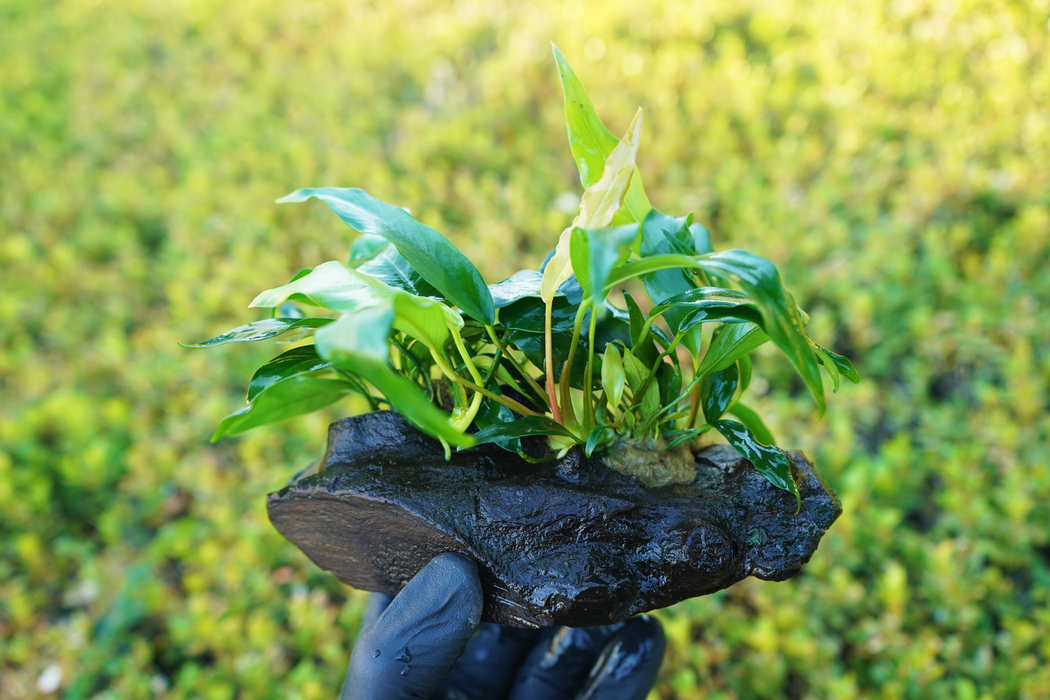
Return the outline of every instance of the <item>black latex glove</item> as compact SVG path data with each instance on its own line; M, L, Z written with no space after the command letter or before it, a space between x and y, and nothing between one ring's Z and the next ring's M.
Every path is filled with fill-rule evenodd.
M475 564L461 555L444 554L431 561L394 597L372 594L361 632L352 654L340 700L397 700L408 698L450 700L643 700L652 686L663 657L665 641L660 623L647 615L606 627L523 630L488 623L479 624L482 605L482 591Z

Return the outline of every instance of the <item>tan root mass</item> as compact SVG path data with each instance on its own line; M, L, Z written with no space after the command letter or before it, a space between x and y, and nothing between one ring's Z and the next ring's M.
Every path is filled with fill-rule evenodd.
M611 468L621 473L638 478L648 489L673 484L688 484L696 478L696 466L694 457L687 444L682 444L669 452L663 438L640 440L625 439L618 442L602 457L602 461Z

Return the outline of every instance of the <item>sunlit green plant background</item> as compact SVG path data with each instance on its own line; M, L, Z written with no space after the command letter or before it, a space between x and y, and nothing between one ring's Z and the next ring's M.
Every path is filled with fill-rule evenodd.
M661 612L671 642L654 698L1041 698L1050 686L1050 425L1046 411L1050 356L1050 3L997 0L710 0L706 2L317 1L290 3L197 0L5 1L0 6L0 697L333 698L338 692L364 598L318 570L272 529L265 516L264 495L320 454L327 422L355 404L209 445L214 423L240 401L252 369L276 353L274 347L243 346L200 354L176 345L241 324L253 294L320 260L345 259L352 233L319 205L277 206L272 200L303 185L357 186L404 206L459 244L492 283L542 258L571 218L580 189L565 137L561 96L549 42L554 39L573 63L610 128L621 134L639 104L647 116L639 164L655 207L697 214L720 248L744 247L775 262L811 319L812 337L851 356L865 380L832 396L822 422L786 360L759 352L752 398L784 445L808 451L846 509L801 577L781 585L754 581Z

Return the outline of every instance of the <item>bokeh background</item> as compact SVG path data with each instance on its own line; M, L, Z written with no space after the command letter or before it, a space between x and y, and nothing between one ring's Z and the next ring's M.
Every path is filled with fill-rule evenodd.
M1 0L0 34L0 698L335 698L365 599L320 571L277 535L265 518L264 495L321 453L327 421L357 408L352 404L210 445L215 421L240 404L251 370L280 350L271 343L195 352L178 347L257 318L246 303L304 266L346 257L353 234L320 204L275 206L274 199L304 185L358 186L405 207L461 245L491 283L541 260L570 218L580 190L567 144L551 39L573 63L611 129L621 134L638 104L647 111L639 163L653 203L671 215L691 211L711 229L716 248L743 247L774 260L811 318L814 339L852 357L865 381L835 394L822 421L784 360L760 353L752 392L781 442L808 451L846 508L803 574L786 584L748 582L661 612L670 644L654 698L1044 698L1050 696L1050 426L1046 413L1050 375L1050 2L999 0L716 0L519 2L512 0L238 0Z

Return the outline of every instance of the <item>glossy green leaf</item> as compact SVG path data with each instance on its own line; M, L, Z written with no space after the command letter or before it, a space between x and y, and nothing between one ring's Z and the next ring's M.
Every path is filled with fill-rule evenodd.
M346 223L360 232L377 235L391 242L416 271L445 298L475 320L491 325L494 321L494 308L489 290L477 269L454 245L434 229L417 221L403 209L381 201L357 188L309 188L297 190L277 202L301 202L313 197L321 199Z
M678 397L681 392L682 386L682 375L680 367L675 363L666 363L661 363L658 373L657 380L659 387L659 393L661 405L666 406L670 404ZM672 353L672 359L677 359Z
M574 272L586 296L591 298L592 309L600 307L605 299L603 293L609 274L614 267L626 261L639 235L639 228L637 224L628 224L623 226L594 229L574 228L570 241L570 255Z
M601 179L608 158L617 145L618 140L606 127L598 116L584 87L560 51L554 45L553 50L564 92L566 121L570 146L580 174L581 183L585 189ZM617 225L642 221L652 207L645 194L640 175L635 167L624 203L613 223Z
M384 241L385 249L355 268L359 272L370 276L391 287L405 291L411 294L427 297L439 297L443 296L415 270L396 248Z
M389 299L391 295L391 288L378 280L347 267L338 261L330 261L320 265L308 274L280 287L264 291L253 300L249 307L275 308L289 299L300 300L335 311L346 312L365 306L375 305Z
M630 349L624 349L623 354L623 361L625 374L629 385L634 393L633 403L640 407L642 420L646 419L654 413L660 410L659 390L656 382L650 382L643 395L637 395L649 374L649 368L645 365L634 355Z
M609 290L616 285L644 275L663 270L672 270L678 268L685 268L702 269L696 259L692 256L676 254L662 254L628 262L613 268L605 288ZM678 294L687 289L683 288Z
M450 336L450 329L459 329L463 327L463 320L457 313L438 301L399 292L392 298L395 311L394 328L409 334L425 343L436 351L440 351Z
M348 263L352 266L355 262L356 263L370 259L374 257L390 244L384 237L373 234L363 233L356 238L352 244Z
M316 329L332 323L333 319L312 317L310 318L281 318L265 319L240 326L213 338L194 344L179 344L184 347L191 348L199 348L212 347L228 343L241 342L251 342L269 339L295 329Z
M247 399L250 403L262 392L274 384L289 377L299 374L319 371L330 367L331 363L319 357L313 344L292 349L271 360L257 370L250 382L247 394Z
M855 384L859 383L860 379L859 375L850 360L843 356L830 351L811 341L810 342L811 347L815 350L817 361L824 366L833 379L835 384L835 389L838 390L839 382L837 378L839 374L843 375L853 383Z
M489 426L473 434L474 444L483 444L504 440L535 436L551 435L567 437L575 440L576 436L559 424L549 418L540 416L527 416L518 419L508 424L500 423Z
M521 299L531 297L539 298L542 278L542 273L534 270L520 270L510 277L498 283L489 286L495 308L501 308L509 305ZM564 295L562 291L556 291L555 296Z
M633 354L644 364L648 367L652 366L659 354L654 344L652 334L644 333L647 326L645 316L631 294L624 290L623 294L629 316L630 327L631 347Z
M673 324L668 319L668 324L675 332L688 331L702 323L713 321L730 321L762 323L761 314L750 299L747 294L734 290L710 287L699 287L690 289L665 301L652 309L647 319L647 326L662 315L666 318L674 314L677 323Z
M525 297L514 302L500 310L499 319L500 325L509 329L540 333L544 333L544 322L545 306L542 300L537 297ZM555 297L552 307L552 329L554 333L567 333L573 330L576 315L579 306L571 304L566 297ZM585 314L585 321L589 320L589 310Z
M344 367L356 373L353 364L356 360L364 359L384 363L389 360L389 348L388 339L394 322L395 311L391 301L379 305L360 309L354 312L344 314L334 323L327 326L315 335L316 350L319 356L339 367Z
M709 230L704 226L697 223L693 223L688 227L693 240L693 245L694 253L702 255L714 252L712 245Z
M778 347L787 355L809 389L822 415L825 409L825 401L816 358L810 349L808 337L804 330L801 316L791 294L783 286L775 266L769 261L745 251L736 249L694 257L679 255L658 255L622 265L616 268L610 276L610 285L639 275L676 267L701 269L713 274L732 277L747 291L762 314L764 330Z
M641 257L646 258L677 253L670 240L677 236L689 236L689 225L693 216L671 217L652 208L642 223L639 251ZM647 292L654 304L658 305L689 290L695 286L680 269L663 269L644 275L643 280ZM672 314L667 320L673 332L677 332L678 315ZM695 254L690 249L687 254Z
M306 298L312 303L337 311L349 312L369 307L390 306L397 312L392 326L426 342L430 347L441 348L449 336L448 328L460 328L464 324L461 317L439 301L418 296L394 287L357 269L348 268L341 263L334 261L325 263L306 276L282 287L263 292L253 301L252 306L274 306L293 296Z
M610 408L614 409L620 404L625 386L626 378L621 354L615 345L609 343L606 347L602 357L603 361L601 373L601 380L609 401Z
M465 446L472 444L471 438L455 429L449 422L448 416L435 407L417 385L390 369L388 337L399 315L395 311L394 302L364 308L345 314L318 334L315 340L320 357L365 379L376 387L401 415L431 436L443 438L452 445Z
M591 458L595 453L603 450L614 442L617 437L615 432L609 427L599 425L592 429L588 437L584 450L585 457Z
M748 388L751 380L753 367L750 355L745 354L738 359L737 364L740 376L739 381L739 393L742 395Z
M719 371L735 363L743 356L770 340L769 336L757 325L752 323L729 323L721 327L714 337L697 370L698 374L703 375Z
M791 472L792 464L790 458L785 452L774 446L762 444L750 430L742 424L732 420L722 420L712 424L738 452L755 466L756 470L775 486L795 494L800 506L800 496Z
M384 395L398 412L422 431L436 438L442 438L452 445L459 447L468 447L475 443L472 437L455 429L449 422L449 417L430 402L419 386L389 368L388 364L366 359L346 364L348 368L355 370L358 375L366 379Z
M736 249L698 257L703 269L723 275L730 275L749 293L761 312L764 321L763 328L773 341L788 357L809 389L822 415L825 409L825 400L817 362L802 324L802 320L792 295L782 284L779 273L770 261L742 250Z
M213 443L223 436L242 433L253 428L283 420L287 418L312 412L336 402L354 390L354 386L345 380L320 378L310 375L297 375L275 383L257 395L253 401L238 411L225 417L220 423L211 439Z
M736 364L732 364L724 369L704 376L700 394L701 404L705 418L708 423L713 424L723 415L733 399L738 385L739 375Z
M494 426L505 426L511 424L518 418L512 410L490 398L485 397L482 402L481 406L473 422L476 427L481 430ZM491 441L507 451L517 453L522 451L521 438L499 438ZM493 391L499 393L498 387L494 387Z
M766 445L775 445L776 441L772 433L764 423L758 414L751 408L737 401L728 411L728 413L738 418L742 424L746 426L754 435L758 441Z

